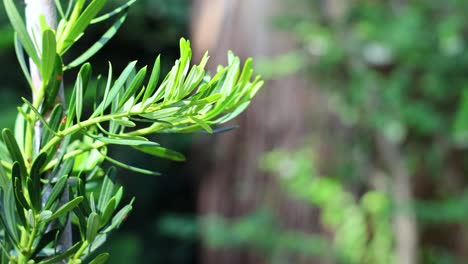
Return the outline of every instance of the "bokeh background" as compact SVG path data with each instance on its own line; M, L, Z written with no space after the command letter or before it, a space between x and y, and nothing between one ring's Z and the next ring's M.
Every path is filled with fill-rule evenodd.
M119 182L126 187L126 198L136 197L134 211L120 230L113 235L104 248L112 253L109 263L198 263L202 264L317 263L369 264L468 263L468 19L468 1L456 0L139 0L130 9L127 21L118 33L92 62L96 72L106 72L107 61L111 61L118 72L130 60L138 59L140 65L151 64L157 54L162 54L163 69L167 71L178 56L178 39L187 36L192 42L196 62L207 49L212 57L208 67L214 72L216 65L226 63L226 51L231 50L243 58L253 57L257 71L267 82L248 110L227 126L238 125L238 129L214 135L155 135L155 141L186 154L189 161L182 163L170 162L131 152L124 148L112 148L113 157L164 173L159 177L144 176L120 170ZM15 58L13 46L13 33L2 7L0 13L0 125L12 128L20 96L28 96L27 87ZM106 24L91 28L73 52L83 51L106 30ZM109 3L109 9L122 3L116 0Z

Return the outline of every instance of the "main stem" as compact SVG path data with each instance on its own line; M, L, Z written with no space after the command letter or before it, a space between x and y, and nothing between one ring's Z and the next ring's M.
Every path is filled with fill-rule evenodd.
M53 29L57 29L57 14L54 0L25 0L26 24L30 35L36 44L36 48L39 54L42 54L41 48L42 46L42 32L39 21L41 15L43 15L48 26ZM40 149L40 143L42 132L42 127L39 121L34 124L29 124L28 127L26 144L29 151L26 151L26 156L32 161L34 155L38 153ZM32 83L33 102L41 111L44 91L42 91L44 86L38 65L36 65L31 59L29 60ZM59 241L59 250L65 250L72 247L72 232L70 219L68 219L62 236ZM66 188L61 201L65 204L68 200L68 188ZM63 94L63 85L61 85L61 90L59 94ZM64 104L63 98L60 98Z

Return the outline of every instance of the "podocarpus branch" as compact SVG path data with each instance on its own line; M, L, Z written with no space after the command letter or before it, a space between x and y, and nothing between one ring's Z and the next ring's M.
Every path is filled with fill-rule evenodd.
M69 1L66 10L60 0L29 0L25 2L27 18L25 22L13 0L3 0L6 12L15 32L15 48L20 66L31 88L32 100L23 97L23 106L19 108L14 133L9 129L3 129L0 151L0 191L3 197L0 201L0 262L49 264L56 263L80 263L91 256L97 248L105 242L110 232L118 228L132 209L133 200L119 209L124 189L115 185L116 169L104 170L102 164L104 160L126 169L145 174L160 175L156 172L135 167L107 157L106 145L125 145L146 154L177 161L184 161L185 157L180 153L165 148L144 137L150 134L164 133L215 132L210 126L222 124L234 118L246 108L263 83L259 76L253 77L252 60L248 58L242 67L241 60L230 51L227 67L220 66L216 74L212 76L204 70L209 55L204 56L198 65L191 66L192 52L189 41L182 38L180 42L180 58L165 77L160 76L160 57L156 58L150 74L149 68L145 66L138 70L135 62L130 62L118 77L114 78L111 62L105 84L102 77L93 77L91 64L87 61L100 50L115 33L127 17L127 8L136 1L131 0L107 13L100 14L108 0L83 0ZM61 60L65 53L84 35L88 26L113 18L115 22L94 45L70 62ZM63 81L62 76L65 70L81 66L65 108L65 99L57 101ZM96 84L93 109L85 109L84 100ZM104 263L110 254L102 253L89 263ZM71 234L71 223L78 231L73 242ZM57 23L55 11L60 15L61 22ZM76 221L70 222L71 215ZM87 117L88 110L93 112Z

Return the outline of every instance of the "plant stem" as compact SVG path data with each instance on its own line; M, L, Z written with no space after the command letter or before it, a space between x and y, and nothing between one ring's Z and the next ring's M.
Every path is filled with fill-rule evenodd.
M41 54L42 40L42 30L40 24L40 16L43 15L48 26L53 29L57 29L57 19L56 8L54 0L25 0L26 8L26 22L29 33L31 37L37 45L38 54ZM40 142L42 134L42 126L40 121L30 121L28 125L26 137L26 155L28 160L32 162L34 155L40 151ZM45 92L45 85L42 80L39 68L30 58L30 70L33 88L33 105L39 110L41 110ZM70 219L67 219L67 221L64 232L59 241L59 245L63 250L72 247L72 232ZM67 187L61 201L64 205L68 200L68 189ZM58 95L63 95L63 82L60 87L61 90ZM30 114L34 116L36 114L32 113ZM61 102L64 102L63 97ZM30 119L35 120L35 118Z
M36 44L36 49L40 55L41 54L42 40L42 32L39 20L40 16L43 15L48 26L54 29L57 27L57 18L54 0L25 0L26 8L26 22L29 34ZM30 65L30 71L33 88L33 102L36 108L40 110L40 107L42 103L44 95L44 86L38 65L37 65L30 59L29 63ZM31 127L27 131L26 154L28 158L32 159L33 154L38 152L39 148L42 131L41 123L37 122L32 125L30 121L27 125Z

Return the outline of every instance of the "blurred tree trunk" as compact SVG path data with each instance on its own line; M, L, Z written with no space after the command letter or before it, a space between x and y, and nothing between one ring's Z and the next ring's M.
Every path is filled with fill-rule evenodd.
M267 82L264 89L254 101L248 111L235 121L241 127L235 131L215 136L212 140L212 152L206 153L205 163L199 163L201 178L198 201L200 213L221 215L227 217L235 217L243 215L265 203L275 208L284 226L298 228L307 232L318 231L317 214L309 206L288 200L281 192L276 179L258 170L258 158L264 153L274 148L296 148L304 143L304 137L312 138L320 157L319 167L323 171L329 171L342 161L356 158L347 155L343 149L349 142L351 132L340 123L333 110L327 103L327 98L320 93L309 84L307 88L302 80L295 75ZM281 16L281 10L289 10L298 4L283 0L241 0L237 1L219 0L196 0L194 4L191 32L196 59L206 50L210 50L211 58L210 70L215 71L217 64L225 63L225 56L228 49L232 49L236 54L244 58L251 56L258 58L278 55L294 48L295 44L287 34L275 31L270 20L276 16ZM407 206L413 199L409 175L399 147L379 137L378 142L380 155L391 178L394 198L398 205ZM395 216L396 258L397 263L417 264L418 243L417 224L413 214L406 211ZM232 250L213 250L202 248L202 263L260 263L264 260L246 251ZM347 0L327 0L322 2L324 11L332 23L338 24L346 12ZM371 163L361 167L363 175L370 175ZM311 259L301 261L311 264ZM355 193L359 194L359 186Z
M210 153L200 146L196 153L204 152L205 163L198 161L197 166L204 171L199 171L200 179L198 202L200 215L212 214L233 218L244 215L265 204L273 208L283 226L290 228L297 228L306 232L317 231L317 213L307 205L289 200L281 192L276 179L259 170L259 158L266 152L276 148L299 148L304 142L304 137L309 135L311 122L308 116L313 91L297 76L289 76L267 81L264 88L253 102L247 111L233 122L241 127L231 132L217 135L209 139ZM200 58L204 51L209 50L211 56L209 68L213 73L217 65L226 62L226 53L230 49L244 60L248 57L262 58L280 55L295 48L295 44L291 37L274 29L272 19L281 15L281 10L286 10L287 1L279 0L199 0L194 2L193 17L191 29L195 58ZM265 259L248 251L234 249L216 250L202 247L201 263L208 264L216 263L231 264L251 264L267 263ZM296 263L311 263L298 257L293 257Z

